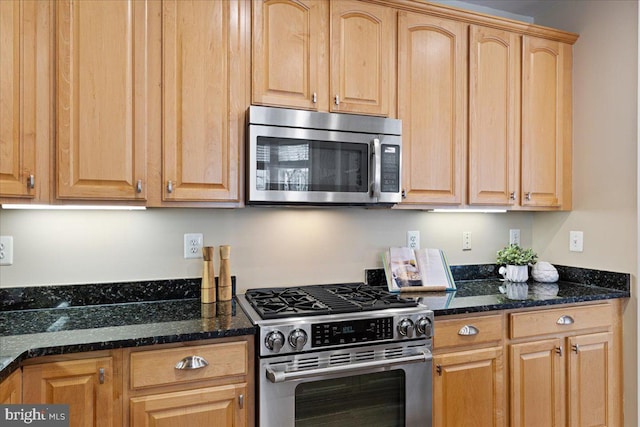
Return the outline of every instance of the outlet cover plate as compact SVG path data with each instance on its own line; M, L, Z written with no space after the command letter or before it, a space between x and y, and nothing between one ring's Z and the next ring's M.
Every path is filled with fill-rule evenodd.
M0 266L7 266L13 264L13 236L0 236Z
M203 233L188 233L184 235L184 258L189 259L202 258L203 256L202 250L203 246Z

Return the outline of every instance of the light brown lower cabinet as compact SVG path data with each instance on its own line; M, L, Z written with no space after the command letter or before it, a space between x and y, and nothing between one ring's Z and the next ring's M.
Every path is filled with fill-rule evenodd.
M483 426L537 427L544 426L593 427L597 426L618 427L623 425L622 400L622 366L621 317L623 300L615 300L603 302L508 311L492 315L465 315L436 318L435 327L433 373L433 427L448 427L464 425Z
M45 357L27 361L25 365L0 384L0 403L18 403L21 395L25 404L69 404L70 427L175 426L253 427L254 423L253 358L253 335L200 341ZM179 369L180 364L187 365L188 369ZM22 379L22 393L19 387Z
M253 342L252 337L219 340L142 348L124 350L125 376L128 380L125 389L124 425L135 427L189 426L240 427L253 426L254 407L253 388ZM186 365L186 369L180 369L179 365Z
M78 359L72 360L67 355L66 360L46 358L39 363L23 367L23 404L69 404L70 427L76 427L97 426L101 427L120 426L122 418L120 351L115 351L104 354L97 354L94 358L92 353L77 355Z
M503 314L498 314L436 319L434 344L433 375L433 427L454 427L468 425L493 427L504 426L505 416L505 393L503 343Z
M6 405L7 404L18 404L22 403L22 373L20 369L18 369L11 374L5 380L0 383L0 404Z
M621 338L619 300L607 303L567 307L510 314L511 333L510 356L510 380L511 426L600 426L615 427L624 425L621 404L622 399Z

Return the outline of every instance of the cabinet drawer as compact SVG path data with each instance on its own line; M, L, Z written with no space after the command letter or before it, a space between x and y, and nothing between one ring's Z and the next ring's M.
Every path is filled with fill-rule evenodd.
M610 325L612 321L612 312L609 304L600 304L584 306L563 308L510 314L510 337L513 339L540 335L570 332L576 330L602 327L606 327Z
M130 388L134 389L153 386L211 379L228 376L243 375L247 373L247 342L233 342L217 344L135 352L130 354ZM179 369L175 366L182 360L196 355L207 361L208 365L197 369Z
M444 320L436 320L434 328L434 349L456 346L463 346L479 344L500 341L503 333L503 324L501 315L492 315L488 316L474 317Z

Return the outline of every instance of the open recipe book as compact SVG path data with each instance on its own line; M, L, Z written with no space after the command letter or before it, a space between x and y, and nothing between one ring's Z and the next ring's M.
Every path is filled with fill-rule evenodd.
M406 247L392 247L383 254L383 260L389 292L444 291L457 289L456 288L446 257L443 251L439 249L413 249Z

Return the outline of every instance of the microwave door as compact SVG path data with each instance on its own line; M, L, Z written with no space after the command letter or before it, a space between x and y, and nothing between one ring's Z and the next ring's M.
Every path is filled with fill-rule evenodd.
M353 133L310 129L278 128L255 125L250 125L248 155L249 164L248 187L249 203L301 203L320 204L324 203L347 204L364 204L371 203L369 178L370 172L370 135Z

